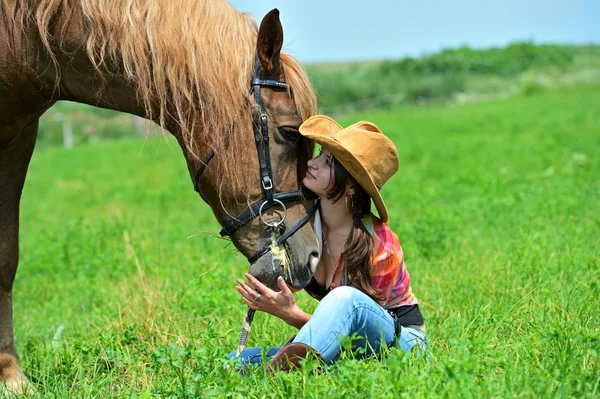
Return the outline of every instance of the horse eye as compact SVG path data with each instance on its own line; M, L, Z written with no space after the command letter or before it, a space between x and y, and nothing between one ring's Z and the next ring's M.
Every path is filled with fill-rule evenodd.
M289 141L293 141L297 140L300 136L298 130L290 127L280 127L279 126L278 131L283 138Z

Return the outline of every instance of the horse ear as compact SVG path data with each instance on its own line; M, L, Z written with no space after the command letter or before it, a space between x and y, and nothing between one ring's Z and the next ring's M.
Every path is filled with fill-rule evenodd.
M283 30L279 18L279 13L278 9L273 9L264 17L261 23L258 35L257 46L257 52L262 68L266 75L273 78L278 79L280 72L280 53L283 42Z

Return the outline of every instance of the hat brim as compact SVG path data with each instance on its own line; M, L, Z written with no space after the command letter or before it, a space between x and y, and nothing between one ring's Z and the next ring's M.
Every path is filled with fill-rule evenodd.
M300 133L305 137L321 145L333 155L356 180L372 199L377 210L379 218L385 223L388 219L388 213L382 197L381 196L379 190L371 177L369 173L359 160L347 149L327 133L323 133L311 131L304 131L301 127ZM332 120L338 127L340 131L344 129Z

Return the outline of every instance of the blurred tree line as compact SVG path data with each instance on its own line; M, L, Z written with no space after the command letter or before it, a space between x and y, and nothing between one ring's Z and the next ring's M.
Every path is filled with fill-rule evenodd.
M334 113L383 106L387 104L401 102L411 104L453 100L457 96L463 94L483 95L504 94L508 91L521 91L525 94L554 85L575 83L583 78L599 81L600 57L600 45L538 45L528 42L514 43L502 48L476 49L465 47L445 50L418 58L409 57L398 60L390 60L372 63L367 62L321 65L308 65L307 69L314 85L318 88L324 112ZM597 72L590 77L589 68Z
M335 115L361 110L450 101L480 101L493 97L519 93L526 94L563 85L590 84L600 84L600 45L539 45L528 42L512 43L504 48L476 49L465 47L446 50L416 58L408 57L396 60L306 65L307 71L321 98L322 112ZM37 147L60 145L69 147L82 143L139 135L158 134L159 130L154 124L131 115L69 102L59 102L42 117Z
M133 115L115 111L72 102L61 101L56 104L43 115L40 122L36 147L62 146L68 149L79 144L92 143L104 140L109 140L137 136L143 137L160 133L160 129L153 123Z

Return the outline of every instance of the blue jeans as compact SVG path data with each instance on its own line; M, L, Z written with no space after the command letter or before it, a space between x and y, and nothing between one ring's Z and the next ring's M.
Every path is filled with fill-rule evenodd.
M394 345L404 351L410 351L416 346L424 352L427 346L424 332L412 327L403 327L397 341L395 335L395 321L379 304L362 292L355 288L346 286L342 286L333 290L320 301L309 321L300 330L292 342L306 344L321 354L325 363L330 364L336 361L344 347L344 341L352 337L350 346L356 358L378 355L383 346L388 347ZM239 362L241 366L251 364L260 364L263 360L262 351L268 359L273 356L281 348L247 348L242 352ZM232 352L228 357L233 358L236 352Z

